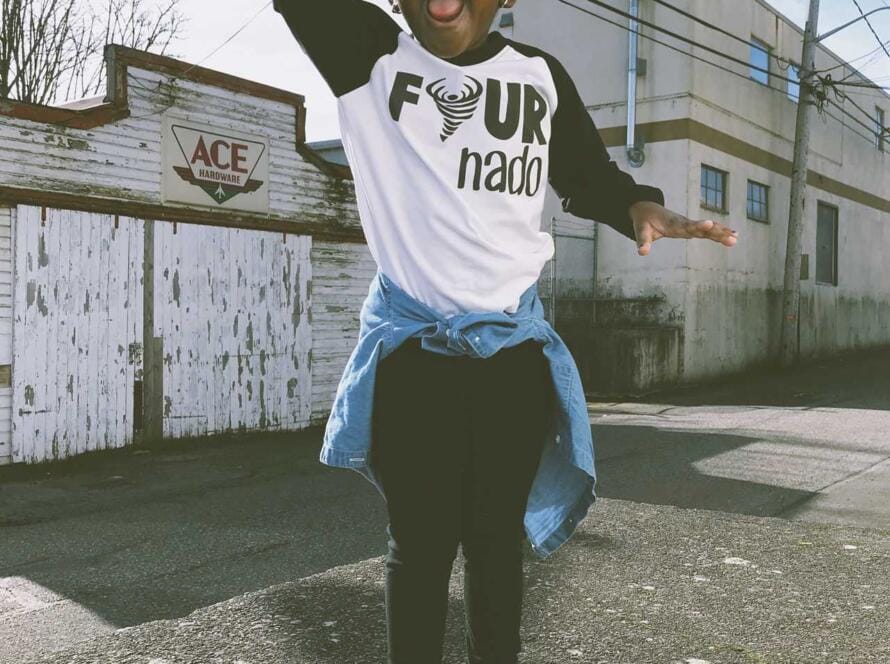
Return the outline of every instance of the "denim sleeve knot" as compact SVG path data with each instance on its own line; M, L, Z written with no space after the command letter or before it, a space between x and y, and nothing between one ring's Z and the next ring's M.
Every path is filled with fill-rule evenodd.
M467 314L457 314L444 319L437 319L434 326L430 326L420 334L422 348L445 355L459 354L477 358L489 357L505 344L514 335L520 323L506 314L497 312L491 313L472 312Z

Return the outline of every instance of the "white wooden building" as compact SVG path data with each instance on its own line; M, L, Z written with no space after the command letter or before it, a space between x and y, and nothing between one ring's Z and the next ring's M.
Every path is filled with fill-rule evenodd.
M376 268L361 231L349 169L328 163L306 145L304 97L146 52L110 45L106 51L109 84L106 98L53 108L15 102L0 104L0 463L39 462L161 437L172 438L229 432L295 430L326 421L341 373L357 338L359 310Z

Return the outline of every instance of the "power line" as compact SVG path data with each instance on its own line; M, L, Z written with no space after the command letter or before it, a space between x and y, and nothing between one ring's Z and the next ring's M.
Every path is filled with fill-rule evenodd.
M824 109L822 112L836 120L849 131L859 136L871 144L874 144L878 133L874 131L874 128L867 125L844 109L842 105L838 104L832 100L828 100L829 104L841 111L843 115L849 118L870 132L869 134L864 134L844 122ZM881 134L887 133L886 128Z
M829 99L826 101L839 110L847 117L861 126L866 129L870 131L874 132L875 125L870 126L864 122L859 118L855 116L844 108L844 107L833 100Z
M262 7L250 18L244 23L231 35L212 51L201 60L187 68L182 74L172 77L168 80L168 84L172 84L176 80L182 79L194 69L202 64L235 39L239 35L274 3L270 0ZM165 107L152 113L132 118L135 119L140 119L165 112L175 104L175 98Z
M870 120L877 125L878 119L875 117L871 117L858 103L843 92L836 89L836 94L840 95L842 99L848 101L858 110Z
M870 30L874 36L878 43L884 51L886 55L890 58L890 53L877 33L868 17L864 12L859 4L858 0L852 0L857 9L864 19Z
M699 43L694 40L678 34L651 22L635 17L628 13L613 7L600 0L585 0L602 8L690 44L747 67L753 70L761 72L787 82L798 84L799 81L788 78L729 55L711 47ZM748 41L724 29L694 15L664 0L652 0L655 2L708 27L747 45L751 45ZM793 61L768 53L768 57L773 57L777 62L800 68ZM557 0L580 11L602 19L599 15L589 12L565 0ZM841 67L848 66L850 61L846 61L836 66L822 70L817 70L813 73L827 72ZM884 46L879 39L880 47L862 57L868 57ZM882 86L873 86L883 91L886 91Z
M876 136L882 135L889 130L883 124L878 117L873 117L851 98L843 92L835 90L836 95L840 97L842 101L847 101L857 109L864 116L872 123L870 127L858 118L849 113L844 109L846 115L870 131ZM832 102L835 106L839 106L836 103Z
M880 121L875 117L871 116L848 95L837 87L840 82L836 83L832 81L830 76L826 77L821 77L817 76L823 89L831 89L835 94L835 95L843 100L849 101L854 106L869 120L877 127Z
M867 135L844 123L844 121L828 111L823 109L822 113L832 119L852 133L855 134L870 143L874 142L874 135ZM843 110L843 107L833 102L829 102L835 107Z
M274 3L270 0L245 22L233 33L214 49L199 61L191 65L180 74L167 77L166 85L172 85L175 81L183 79L193 70L205 62L210 58L235 39L239 35ZM132 116L128 119L135 120L142 119L163 113L170 109L176 102L174 97L170 102L163 107L159 109L149 113L137 116ZM153 94L157 93L158 90L153 90L140 84L139 87ZM158 83L159 89L162 83Z
M749 41L719 26L705 20L691 13L664 0L652 0L657 4L665 7L697 23L746 45L750 45ZM866 18L867 23L878 41L879 46L866 54L822 70L816 70L816 73L823 73L847 66L856 61L867 58L882 50L890 56L887 46L890 40L885 43L881 41L868 19ZM791 66L799 71L799 66L793 61L768 52L767 56L775 59L778 64L785 64L784 70ZM842 80L846 80L851 77L856 75L860 72L854 71ZM863 13L857 0L853 0L860 12ZM749 64L752 68L767 71L753 66ZM882 0L888 7L887 0ZM645 22L634 19L644 24ZM602 4L598 2L594 4ZM619 12L611 8L614 11Z
M636 30L631 29L628 25L623 24L573 4L567 0L557 0L559 2L630 33L636 34L642 37L667 48L731 74L747 81L753 80L749 76L684 50L678 47ZM834 105L845 115L871 131L874 127L870 127L857 118L841 105L832 102L823 91L817 98L826 100ZM867 136L843 123L840 119L824 110L823 104L818 103L817 107L819 111L834 119L851 131L869 142L873 140L874 136ZM833 88L834 83L829 75L828 77L819 77L820 83L827 88ZM786 95L788 91L766 84L765 87ZM863 111L864 115L877 125L877 120ZM749 63L733 58L729 58L743 64L747 67ZM603 4L595 0L586 0L598 5ZM626 14L618 10L613 10L617 13ZM683 41L691 41L684 37ZM635 18L639 23L645 23ZM692 41L695 46L700 45ZM634 18L628 14L629 18ZM782 80L790 81L786 78Z
M712 53L723 58L737 63L749 68L766 74L787 82L798 83L789 78L773 73L767 68L758 67L749 62L727 54L716 48L701 44L694 40L662 27L652 22L641 19L607 4L601 0L583 0L585 1L660 32L664 33L679 40ZM560 2L581 11L599 18L603 18L565 0L557 0Z
M890 40L883 42L877 33L866 15L863 11L857 0L853 1L877 41L879 46L868 54L869 56L875 54L882 50L890 59L890 52L887 48L887 45L890 45ZM859 73L854 67L852 72L836 83L845 83L846 81ZM865 67L875 59L873 58L862 67ZM886 0L882 0L884 5L888 7ZM822 70L826 72L831 70Z
M713 53L751 69L760 71L789 83L800 84L800 82L773 73L768 70L754 66L750 63L725 54L647 21L640 19L597 0L586 0L591 3L669 35L679 40ZM748 81L751 77L677 47L651 36L578 6L566 0L557 0L570 7L677 52ZM206 56L177 76L169 77L167 83L171 84L175 81L184 77L195 68L202 64L232 41L273 4L271 0ZM663 0L653 1L746 44L745 40L691 14ZM163 113L175 104L174 99L163 108L140 116L132 116L131 119L140 119ZM830 87L838 93L834 86L844 83L841 81L833 82L829 76L818 78L825 87ZM877 119L873 118L844 93L840 93L844 99L848 100L877 126ZM834 104L850 118L869 128L853 116L841 106ZM787 91L765 83L767 88L787 95ZM158 91L148 88L134 80L138 86L147 92L154 94ZM782 62L791 62L776 56L771 56ZM851 82L844 84L857 87L861 85ZM872 86L882 90L879 86Z
M698 23L748 46L752 45L749 41L727 30L705 20L664 0L652 0L657 4L661 5ZM768 53L768 56L773 58L779 63L796 66L792 61L781 57L772 53Z
M663 0L652 0L656 3L669 8L693 20L721 33L731 37L738 41L747 44L748 42L742 38L735 35L721 28L699 18L690 13L675 6ZM878 119L869 115L864 109L846 95L841 93L843 99L849 100L857 109L877 127L878 123ZM829 76L826 78L820 78L820 82L826 87L830 87L836 90L831 84L832 82ZM786 60L773 56L780 62L784 61L793 64ZM859 121L853 115L848 116L857 121ZM883 43L880 47L883 48ZM842 108L845 112L847 111ZM852 1L857 2L857 0ZM862 125L867 127L867 125Z
M843 86L848 87L869 89L883 92L885 95L890 93L890 88L869 82L858 82L842 80L837 81L832 81L832 86Z
M594 17L604 22L615 26L630 33L635 34L643 38L682 54L693 59L710 65L716 68L749 81L751 80L750 76L740 73L725 66L706 59L650 35L632 29L628 26L573 4L565 0L556 0L576 10ZM766 87L775 91L785 94L786 91L768 84L762 84ZM747 67L748 63L743 63Z
M842 62L839 64L823 69L816 70L816 73L824 73L848 66L855 62L868 58L873 58L861 66L864 67L871 63L874 58L872 57L888 45L890 45L890 39L886 42L881 44L877 47L867 53L852 59ZM844 80L859 73L860 72L853 70Z
M889 40L882 43L877 47L864 56L854 59L848 62L853 62L869 57L868 61L861 65L863 67L870 65L873 62L879 57L879 51L883 50L886 54L887 50L887 46L890 46L890 40Z
M273 4L273 0L270 0L262 7L249 19L230 36L200 61L190 66L182 75L183 76L202 64L231 42Z

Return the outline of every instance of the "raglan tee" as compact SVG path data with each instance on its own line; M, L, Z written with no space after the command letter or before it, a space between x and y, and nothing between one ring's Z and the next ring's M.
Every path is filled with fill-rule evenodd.
M379 269L409 294L446 316L471 311L516 313L521 294L536 281L555 249L551 235L540 230L547 183L559 195L564 212L610 225L631 240L636 240L628 209L636 201L664 202L661 190L638 184L612 161L571 78L557 58L533 46L517 42L492 30L484 43L453 58L441 58L428 51L381 8L363 0L274 0L274 5L336 97L343 147L352 171L360 218L370 252Z

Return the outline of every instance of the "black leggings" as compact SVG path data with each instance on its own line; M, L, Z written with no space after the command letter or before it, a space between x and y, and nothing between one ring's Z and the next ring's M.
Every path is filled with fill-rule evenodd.
M523 591L523 519L531 485L537 469L555 397L547 361L540 343L533 340L502 349L491 357L445 356L421 349L419 338L410 338L378 364L375 388L371 458L384 492L389 518L385 592L389 664L441 664L450 578L459 542L464 558L464 594L466 650L469 664L515 664L520 650L520 628Z

